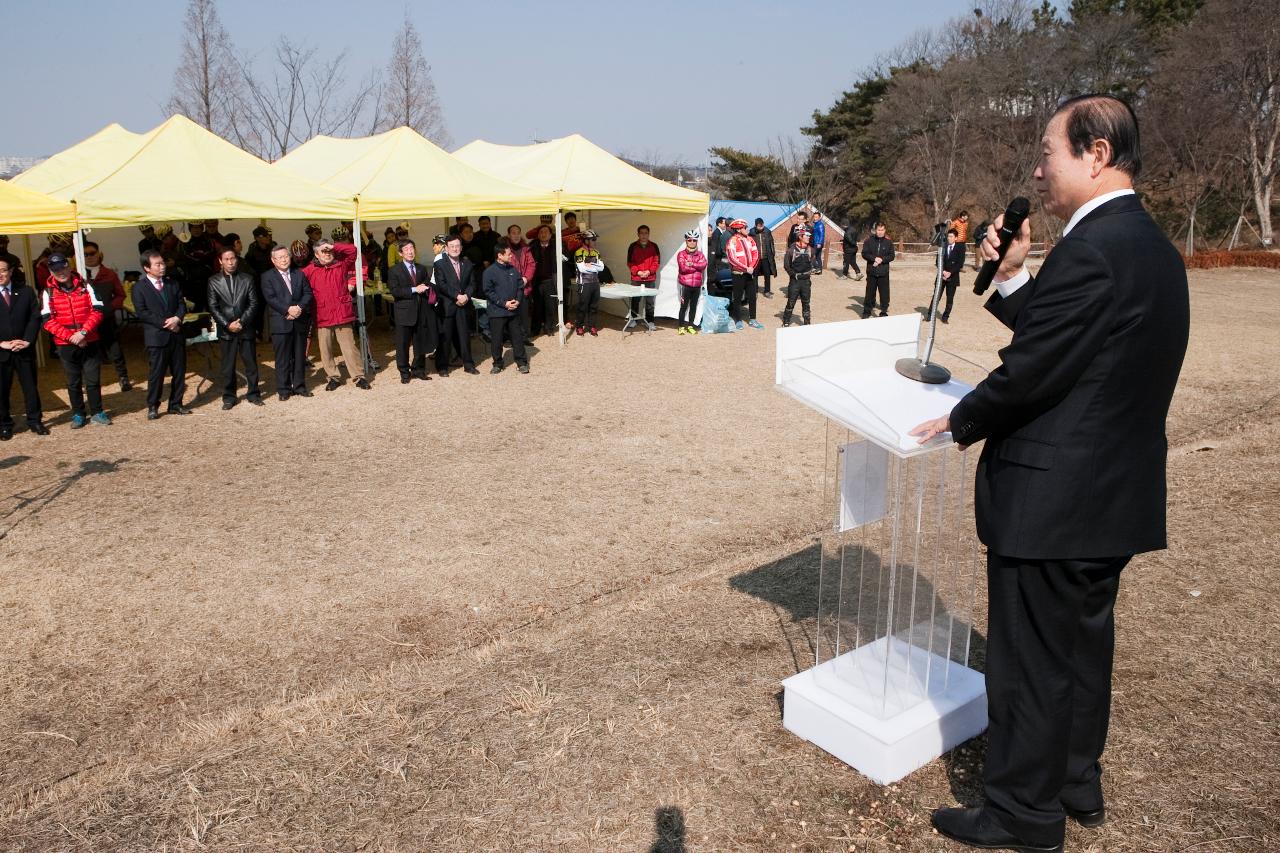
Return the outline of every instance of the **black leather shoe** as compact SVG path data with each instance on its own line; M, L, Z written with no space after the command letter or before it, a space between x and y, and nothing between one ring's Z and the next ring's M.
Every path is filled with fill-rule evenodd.
M1011 850L1017 853L1062 853L1064 845L1060 842L1046 845L1031 843L1017 837L1005 830L984 807L965 808L941 808L934 811L931 818L933 826L943 835L958 842L979 849Z
M464 371L466 374L476 375L480 374L478 368L473 365L465 368Z
M530 374L530 368L528 364L519 364L518 369L519 373L524 374Z
M236 404L236 400L224 400L222 404L222 410L229 410L233 408Z
M296 396L301 396L307 398L313 397L315 395L308 389L304 389L295 393Z
M130 390L133 386L130 380L126 376L120 380L120 388L121 392L126 392Z
M260 396L247 397L247 400L249 403L255 406L264 406L265 404Z
M31 424L29 427L30 431L38 435L45 436L49 435L50 431L47 426L41 422L39 423Z
M13 431L11 427L0 428L0 441L7 441L12 439L13 435Z
M157 407L149 407L147 413L147 420L155 420L160 418L160 413Z
M1102 826L1105 822L1106 814L1105 806L1092 809L1077 809L1063 802L1062 806L1066 815L1082 827L1095 828Z
M498 374L502 372L504 368L502 365L495 363L491 367L490 374Z
M341 384L337 379L329 378L325 386L325 391L331 391L336 390Z
M368 380L363 376L357 378L354 383L355 386L363 390L370 390L371 386Z
M411 381L411 376L408 374L401 374L400 379L400 384L409 384Z
M180 405L174 406L169 406L167 410L167 414L187 415L191 414L192 410L184 405Z
M283 402L288 400L290 398L291 394L284 392L278 392L278 399Z

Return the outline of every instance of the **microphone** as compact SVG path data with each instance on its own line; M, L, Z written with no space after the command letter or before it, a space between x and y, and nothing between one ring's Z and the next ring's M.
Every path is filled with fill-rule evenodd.
M978 295L983 294L989 287L1010 245L1019 232L1030 211L1030 203L1028 199L1020 196L1013 199L1009 204L1004 214L1001 227L997 232L998 242L996 249L998 256L996 260L988 260L984 262L975 280L973 292Z

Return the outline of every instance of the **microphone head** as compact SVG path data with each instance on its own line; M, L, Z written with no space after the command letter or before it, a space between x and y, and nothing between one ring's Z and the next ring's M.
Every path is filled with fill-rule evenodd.
M1009 204L1006 210L1005 217L1006 226L1011 220L1015 220L1020 225L1030 213L1030 201L1025 197L1020 196L1013 199Z

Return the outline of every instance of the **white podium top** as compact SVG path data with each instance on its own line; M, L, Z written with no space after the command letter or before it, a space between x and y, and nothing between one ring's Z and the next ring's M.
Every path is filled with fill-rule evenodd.
M949 436L940 436L923 446L906 433L921 422L946 415L972 388L955 380L939 385L920 383L897 374L894 365L898 359L917 356L920 315L914 314L777 330L777 383L780 390L903 459L951 444Z

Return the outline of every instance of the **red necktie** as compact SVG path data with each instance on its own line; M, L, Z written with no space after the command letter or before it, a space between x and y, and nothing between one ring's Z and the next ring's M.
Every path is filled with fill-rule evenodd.
M9 288L7 286L2 290L6 306L11 306L11 296Z
M407 265L412 285L416 287L416 268L414 264L410 263Z

